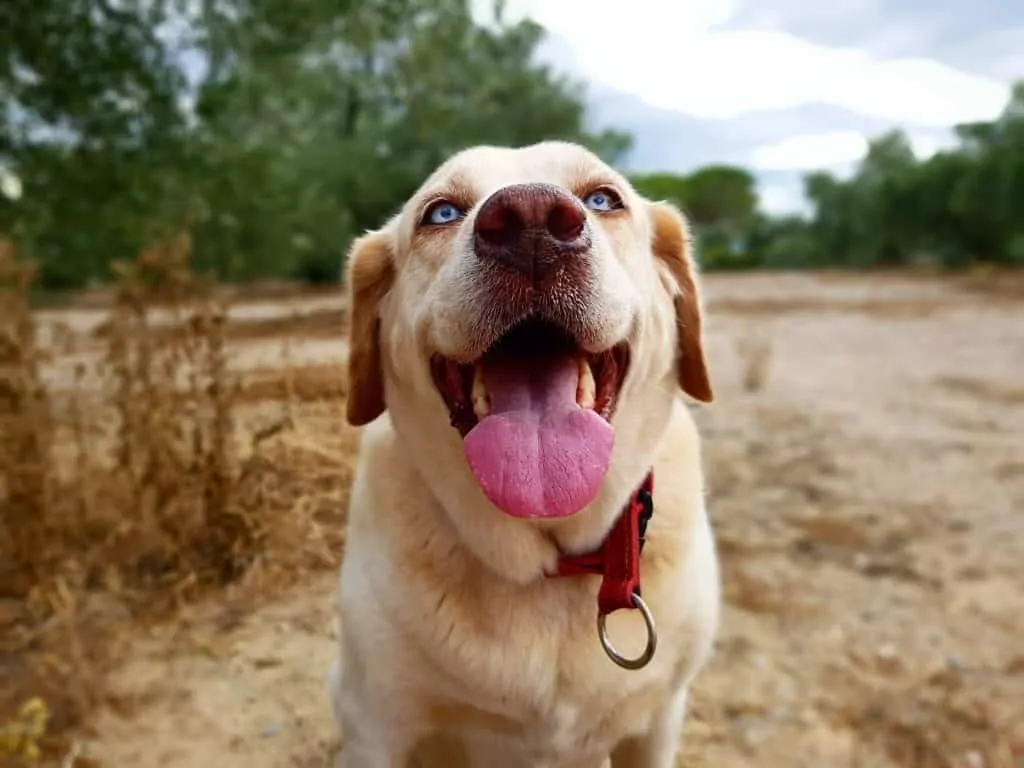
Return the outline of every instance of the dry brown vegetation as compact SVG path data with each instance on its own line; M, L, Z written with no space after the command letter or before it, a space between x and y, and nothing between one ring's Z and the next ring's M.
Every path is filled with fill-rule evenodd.
M284 401L343 396L338 365L258 373L244 380L229 369L227 339L252 335L252 328L228 329L225 306L209 283L188 272L188 240L180 237L117 267L118 286L97 334L79 334L59 323L51 329L51 343L43 344L27 298L33 270L17 261L10 246L0 252L0 435L0 636L0 713L8 717L6 750L30 758L39 746L49 758L64 754L67 734L86 724L86 715L101 705L119 704L102 685L106 674L120 656L126 627L174 616L175 610L216 588L258 578L262 594L315 566L336 565L340 551L346 467L313 449L282 445L279 437L293 426L288 414L248 430L238 423L240 403L270 399ZM47 386L41 370L57 356L72 357L98 334L102 349L72 367L71 381ZM154 305L166 313L162 324L154 325L149 314ZM289 326L285 318L270 326L277 335ZM324 323L299 322L302 332ZM330 315L340 332L339 314Z
M766 384L770 377L771 371L772 351L771 340L754 331L742 335L737 341L736 348L741 361L742 371L741 381L744 389L749 392L760 391Z
M186 271L188 243L179 239L121 266L117 288L100 306L33 313L25 299L30 274L9 249L0 254L0 765L31 764L34 744L46 766L329 767L333 741L323 680L338 635L332 605L334 571L343 551L344 513L357 433L344 425L344 308L328 296L303 297L278 288L257 308ZM726 608L717 655L695 690L683 764L698 767L1020 768L1024 763L1024 535L1024 462L1021 458L1024 295L933 278L857 278L832 275L709 276L709 349L717 387L716 406L696 411L705 439L710 503L722 552Z

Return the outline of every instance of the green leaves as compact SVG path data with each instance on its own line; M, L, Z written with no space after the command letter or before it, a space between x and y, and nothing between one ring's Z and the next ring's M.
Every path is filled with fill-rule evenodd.
M1024 239L1024 87L1021 82L1001 116L992 122L956 126L959 146L918 162L905 135L896 130L874 140L853 178L843 182L823 174L810 174L806 180L806 191L815 211L810 227L817 245L838 264L856 266L892 265L922 260L957 267L973 261L1023 263L1019 244Z
M194 261L232 279L298 275L319 279L335 278L352 235L381 223L440 161L456 150L474 143L521 144L554 137L580 140L612 160L627 150L630 138L618 132L589 133L579 84L554 75L534 60L544 32L531 22L482 29L473 22L466 2L447 0L304 0L118 0L6 0L0 13L0 49L12 52L0 62L0 93L9 107L0 123L0 160L23 180L26 192L19 204L0 203L0 231L15 233L25 251L41 262L43 282L65 287L104 277L110 260L129 256L166 232L187 228L195 237Z
M837 266L855 268L898 265L923 261L957 267L975 261L1024 264L1024 109L1024 82L1018 85L1001 116L993 122L956 126L959 146L919 161L905 133L893 130L874 139L852 177L843 180L821 171L805 176L804 192L813 209L810 218L794 216L773 219L758 212L755 180L745 169L711 165L686 176L657 172L632 179L640 191L650 198L670 200L685 209L695 227L701 261L708 268L795 268Z
M752 175L744 169L725 165L714 165L702 168L688 175L660 173L633 176L631 180L638 190L649 199L669 201L680 207L687 215L694 228L700 247L698 253L702 264L709 268L736 269L758 266L761 258L760 250L750 248L759 234L763 235L767 231L756 227L762 223L757 212L758 202L755 181Z
M333 281L353 235L382 223L435 166L454 151L476 143L520 145L554 137L583 142L611 163L622 159L632 143L628 134L588 125L582 84L548 70L534 56L545 32L531 21L477 26L465 0L3 0L0 8L0 169L8 189L17 181L21 196L0 194L0 231L38 262L45 287L74 287L106 276L111 260L130 256L166 234L187 229L195 240L194 261L228 279L286 276ZM973 259L1021 262L1024 245L1024 82L996 121L958 126L959 146L919 163L903 133L895 132L876 138L856 174L847 181L812 173L805 182L814 215L774 220L758 213L755 180L747 170L719 164L684 175L647 173L634 181L646 196L677 202L693 220L705 264L725 267L895 264L921 258L957 265Z
M738 235L752 224L757 209L758 201L754 179L750 172L741 168L723 165L711 165L685 176L663 173L633 176L632 181L640 192L651 199L662 199L670 201L684 209L692 222L699 227L713 226Z

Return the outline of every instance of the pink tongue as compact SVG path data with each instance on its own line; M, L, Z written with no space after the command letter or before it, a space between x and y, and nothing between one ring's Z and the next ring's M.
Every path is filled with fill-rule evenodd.
M578 363L568 355L512 364L500 363L484 365L483 376L490 398L491 414L480 421L465 437L464 446L469 465L486 496L507 514L523 518L558 517L570 515L580 510L596 496L608 467L614 438L612 426L593 411L580 408L576 402Z

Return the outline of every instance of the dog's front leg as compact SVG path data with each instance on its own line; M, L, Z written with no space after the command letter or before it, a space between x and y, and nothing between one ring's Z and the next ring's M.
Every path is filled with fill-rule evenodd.
M368 743L358 738L344 741L337 762L337 768L406 768L408 762L406 758L393 754L387 746L376 741Z
M611 768L612 763L610 757L606 757L602 758L588 758L572 762L562 768Z
M419 734L415 735L392 721L371 721L362 717L350 717L344 714L341 718L343 734L341 747L337 762L337 768L408 768L414 746L419 740Z
M681 738L687 708L688 689L683 686L669 700L664 708L657 714L650 730L644 735L627 739L621 742L612 753L612 768L670 768L674 766Z
M409 719L403 716L407 707L387 706L372 697L365 696L366 690L357 688L361 675L351 673L346 681L345 662L339 659L332 668L329 677L333 709L342 743L336 764L338 768L407 768L412 750L423 735L417 729L408 727Z

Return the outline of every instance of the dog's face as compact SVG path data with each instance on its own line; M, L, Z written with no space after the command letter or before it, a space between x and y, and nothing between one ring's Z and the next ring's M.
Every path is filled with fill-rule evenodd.
M417 428L449 422L433 439L440 453L461 436L463 459L486 495L500 510L520 518L562 517L578 512L598 494L612 459L616 429L624 419L642 419L645 398L660 397L676 386L705 403L712 398L701 342L701 305L685 221L674 207L644 200L623 177L582 147L557 141L515 149L479 147L458 153L438 169L386 226L357 240L349 254L348 281L351 314L348 419L354 426L369 423L389 407L399 429L399 411L420 414Z

